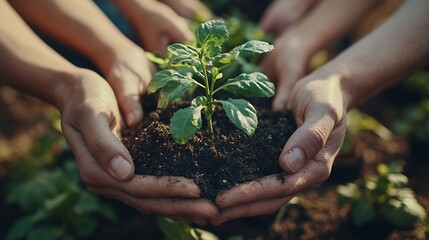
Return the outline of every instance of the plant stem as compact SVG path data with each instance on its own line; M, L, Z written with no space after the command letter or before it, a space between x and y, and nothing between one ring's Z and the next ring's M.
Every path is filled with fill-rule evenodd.
M203 59L203 55L200 55L200 61L203 71L204 78L204 82L206 87L206 95L208 104L206 105L205 110L206 119L210 136L210 137L212 141L214 140L214 136L212 120L213 108L213 104L211 103L213 100L212 93L212 89L210 88L208 75L207 72L207 67L206 63Z

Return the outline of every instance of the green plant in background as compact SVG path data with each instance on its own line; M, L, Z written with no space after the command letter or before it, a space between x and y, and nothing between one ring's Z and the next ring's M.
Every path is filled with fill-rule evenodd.
M236 47L226 53L222 53L222 45L229 39L229 33L223 21L219 20L211 20L200 25L195 31L196 45L175 43L169 46L168 50L172 57L168 61L168 66L172 68L179 67L188 69L195 75L195 79L190 75L185 75L173 69L165 69L155 74L148 87L148 93L156 93L159 89L158 108L164 108L172 101L180 98L194 86L201 87L205 92L205 96L198 96L193 99L190 107L178 110L173 116L170 123L171 132L176 142L184 145L202 126L202 112L205 116L210 135L213 140L213 130L212 117L215 105L221 105L232 123L249 136L253 135L257 126L257 117L255 108L247 101L243 99L233 99L221 100L215 98L215 94L222 90L244 97L273 97L275 90L274 86L264 74L258 72L241 74L234 78L224 79L221 71L229 66L240 56L250 56L255 54L268 52L272 50L273 46L263 41L253 40Z
M391 139L393 135L392 132L376 119L362 112L357 109L351 109L347 114L347 125L345 138L340 150L340 155L351 151L354 146L353 142L361 133L366 132L371 132L378 136L381 139L387 141Z
M415 94L420 98L428 98L429 96L429 72L427 71L419 71L403 82L403 84L408 91L412 91Z
M429 72L425 71L421 71L416 73L404 82L403 83L404 88L414 99L413 103L409 104L401 113L402 113L399 119L393 123L393 130L398 133L410 135L418 141L425 144L429 143Z
M369 176L351 183L344 185L337 186L338 200L340 204L351 204L352 208L351 213L351 219L354 224L361 226L367 223L380 218L386 220L393 225L400 228L412 228L417 221L423 221L426 217L426 211L418 202L413 191L407 187L408 183L408 178L402 174L403 166L399 163L394 162L389 165L381 164L377 166L378 176Z
M80 179L77 167L73 161L66 161L63 167L58 167L51 170L44 169L32 176L28 176L26 180L22 179L10 185L8 193L6 197L6 203L12 205L17 205L23 213L24 216L18 219L13 225L9 231L6 238L7 240L22 239L67 239L84 238L90 236L96 229L98 221L101 217L113 222L117 217L110 207L102 203L93 195L88 192L79 185Z
M173 220L169 218L158 216L157 219L158 225L165 236L165 240L220 240L217 236L212 233L205 230L191 227L190 225L182 222ZM241 236L236 235L228 238L227 240L244 240Z
M405 109L403 117L396 121L393 126L394 130L399 133L406 134L410 135L414 137L419 141L423 143L429 143L429 99L425 99L417 105L411 106Z

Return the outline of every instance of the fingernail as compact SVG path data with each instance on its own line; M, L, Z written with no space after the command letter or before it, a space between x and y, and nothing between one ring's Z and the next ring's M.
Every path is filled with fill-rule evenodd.
M135 113L131 112L133 113L129 113L126 118L127 122L128 127L129 126L132 126L135 122L136 121L136 117Z
M131 166L130 163L121 156L116 156L118 157L114 157L111 161L110 166L111 169L118 179L122 179L128 175L131 170Z
M299 148L294 148L290 150L289 150L286 155L284 160L286 164L291 171L296 172L303 166L304 162L304 155L303 151Z

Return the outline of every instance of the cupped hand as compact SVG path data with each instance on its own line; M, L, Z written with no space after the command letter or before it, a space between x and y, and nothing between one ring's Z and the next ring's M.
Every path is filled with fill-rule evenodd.
M295 23L303 17L313 6L318 0L276 0L269 6L263 15L260 24L261 28L266 32L270 32L279 35L289 26Z
M189 29L185 20L181 17L173 10L164 3L154 0L131 0L127 1L117 1L120 8L131 21L136 30L145 50L162 54L166 54L167 48L168 45L175 42L184 42L193 40L193 34Z
M287 202L296 194L305 189L319 185L329 177L334 159L343 141L346 125L345 113L347 104L341 88L341 78L335 75L329 76L318 74L313 74L298 82L294 88L288 105L294 112L298 127L285 145L279 157L279 163L284 172L281 176L275 175L269 176L247 183L241 184L218 195L216 199L216 204L221 210L220 216L210 222L216 225L231 220L243 217L271 214Z
M62 130L75 156L82 179L90 191L99 194L119 200L143 212L161 214L177 219L205 224L209 220L218 214L216 207L207 200L200 198L200 190L191 180L180 177L160 177L135 175L133 163L129 152L119 139L120 134L121 120L114 93L106 81L97 74L88 70L84 70L71 80L66 94L61 95L64 103L61 108L62 116Z
M306 40L301 37L293 28L280 36L274 43L274 50L265 56L262 63L262 67L265 74L276 83L276 93L273 100L272 107L274 111L281 111L286 109L288 99L290 99L290 95L294 85L300 79L306 74L308 63L313 53L311 48L306 45Z
M139 47L135 45L130 47L121 49L110 58L109 62L104 69L102 69L103 74L113 90L121 112L128 127L132 127L140 123L143 117L143 111L141 107L140 98L146 91L146 89L151 79L154 68L153 64L148 61L143 50Z

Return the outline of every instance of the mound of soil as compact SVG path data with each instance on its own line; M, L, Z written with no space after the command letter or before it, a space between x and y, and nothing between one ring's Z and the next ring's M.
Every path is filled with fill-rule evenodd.
M175 111L187 105L174 105L162 110L156 110L146 115L141 126L126 134L123 139L124 144L129 150L134 160L135 168L135 173L143 175L166 176L183 176L192 180L202 189L202 197L213 200L220 191L248 181L269 175L283 172L278 163L278 157L284 145L296 128L294 118L291 112L272 112L265 110L259 110L259 121L257 130L253 136L249 137L233 125L222 110L217 107L213 116L214 136L214 142L210 138L203 118L203 128L184 145L177 144L172 138L169 127L169 121Z

